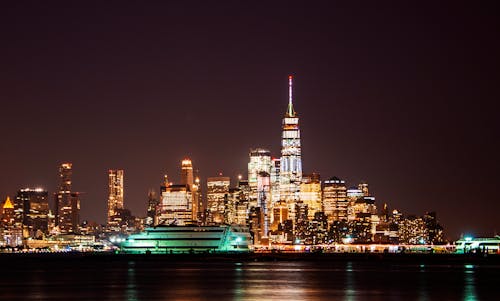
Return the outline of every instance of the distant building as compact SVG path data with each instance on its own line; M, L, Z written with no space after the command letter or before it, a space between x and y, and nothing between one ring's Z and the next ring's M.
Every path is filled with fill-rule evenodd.
M201 190L200 181L199 177L195 177L193 171L193 165L191 159L186 158L181 161L181 185L188 185L190 189L192 197L192 216L191 220L198 222L202 220L200 215L203 210L202 208L203 206L201 196Z
M323 210L328 219L329 224L335 221L347 220L348 205L347 194L347 189L344 181L336 177L333 177L328 180L324 181L323 190Z
M403 219L399 225L399 233L398 231L399 238L399 242L405 244L425 244L429 243L429 232L424 220L420 217L413 216L409 216Z
M15 223L15 218L14 205L8 196L2 206L2 213L0 225L0 242L7 246L11 246L13 247L22 245L22 241L23 237L22 233L22 229L16 228Z
M190 186L194 184L194 178L192 161L188 158L186 158L181 161L181 179L180 184L185 185L190 185Z
M108 204L107 219L108 227L119 227L120 222L122 219L119 214L124 207L124 170L109 170L108 174L109 180L108 185L109 189L108 200Z
M155 225L159 224L176 225L185 225L200 224L202 217L202 208L200 179L194 175L192 161L188 158L181 160L180 179L181 184L174 184L168 180L167 174L164 178L163 184L160 188L161 200L157 203L155 195L149 194L148 213L148 220Z
M284 201L278 201L272 208L271 217L270 238L272 242L279 243L289 243L293 241L293 222L289 216L289 211L288 204Z
M147 213L146 222L147 225L154 225L158 224L158 217L160 209L159 207L160 203L156 193L152 188L148 193Z
M270 204L271 206L270 191L270 174L266 172L262 171L258 175L257 185L258 201L258 207L260 207L260 214L263 216L259 219L262 223L260 228L261 232L261 244L269 244L268 236L270 227L271 211Z
M280 164L281 160L278 158L272 158L271 163L270 182L271 180L271 208L273 208L276 204L280 202Z
M192 194L189 185L170 185L161 187L161 198L162 198L160 207L159 224L172 225L185 225L192 224L193 220L192 217Z
M72 163L62 163L59 169L59 173L60 183L58 192L55 193L55 224L61 234L70 233L79 233L80 206L80 200L79 193L71 191L72 181L71 183L72 171Z
M225 200L225 195L229 193L230 181L229 177L220 176L218 177L209 177L207 180L207 211L209 216L207 216L207 222L210 223L220 224L225 223L224 218L225 212L224 214L225 206L224 202Z
M358 189L354 187L349 189L347 193L349 202L348 220L354 220L359 219L360 214L364 214L369 213L373 215L377 215L377 208L375 202L375 198L369 194L368 188L368 184L364 183L358 185Z
M236 188L234 192L235 198L235 213L236 211L235 219L232 221L236 224L243 225L248 225L250 205L249 206L250 198L250 192L251 190L248 181L239 180Z
M364 195L362 190L357 187L350 187L347 191L348 210L347 214L348 218L349 221L356 220L357 213L361 213L366 209L363 203L363 199Z
M427 212L423 217L424 222L428 230L428 238L426 242L426 243L437 244L441 244L445 243L444 232L444 230L442 226L438 223L437 217L437 213L435 212Z
M272 163L270 151L266 149L260 148L255 149L251 149L249 154L248 173L248 183L251 189L250 202L250 207L258 207L258 178L260 173L264 172L271 175L272 167Z
M311 174L303 174L302 178L302 182L300 188L300 200L308 206L308 216L309 220L312 220L317 212L322 212L322 193L320 175L317 173L313 173Z
M48 216L49 212L48 193L47 191L40 188L35 189L29 188L18 190L14 203L15 220L18 227L24 229L24 237L40 237L48 233L48 227L49 223Z
M3 228L8 229L14 228L15 224L15 208L9 196L8 195L2 206L2 209L1 224Z
M295 204L295 218L294 225L295 225L293 241L296 243L305 244L309 240L311 235L309 226L308 209L308 205L300 201Z
M363 183L358 184L358 188L361 192L363 195L364 196L370 196L368 185L366 182L361 182Z

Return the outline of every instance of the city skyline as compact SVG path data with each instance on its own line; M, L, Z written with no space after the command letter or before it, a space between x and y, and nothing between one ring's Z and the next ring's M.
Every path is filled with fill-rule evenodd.
M238 205L234 204L228 207L227 200L237 201L241 198L231 194L230 190L239 191L245 195L240 184L247 185L251 192L242 199L248 211L243 215L249 224L256 222L251 228L259 234L255 234L254 243L269 242L268 233L274 233L273 241L291 241L285 231L278 230L278 224L285 226L283 216L287 217L293 226L293 232L299 240L306 239L299 234L305 229L298 225L305 220L314 221L326 221L335 229L344 223L354 222L361 226L366 222L374 240L376 236L374 228L381 217L386 223L389 215L393 215L387 207L391 205L384 202L382 211L377 209L374 195L368 192L368 183L364 182L348 187L345 182L336 177L322 181L319 173L303 174L302 167L300 134L298 114L293 107L293 75L288 75L288 105L282 121L281 154L280 159L272 158L271 152L263 148L250 149L247 179L238 174L237 181L231 182L231 178L220 173L214 177L207 177L204 198L198 195L200 184L203 192L203 185L198 176L194 178L192 159L184 157L181 161L179 184L174 184L171 177L165 174L159 192L160 197L156 215L150 222L157 224L189 225L193 222L222 224L227 222L231 223L242 218ZM78 231L80 224L80 192L72 192L73 163L65 162L59 166L59 190L54 195L55 226L63 233ZM124 169L109 169L106 227L111 231L120 231L120 227L130 222L130 211L124 206ZM397 221L403 214L411 229L418 234L424 221L416 215L403 213L396 208L392 208ZM146 210L136 215L140 220L150 215L150 193L156 189L149 189ZM436 213L431 210L425 210L425 216L432 216L436 224ZM18 195L23 191L43 191L42 188L19 190ZM336 192L332 195L328 187L332 185ZM46 204L48 205L47 191L44 191ZM9 207L9 195L4 203ZM363 232L359 232L360 239L364 239ZM197 211L204 206L206 212ZM252 216L257 219L252 222ZM16 220L23 220L20 216ZM320 214L317 220L316 213ZM416 217L418 222L413 222Z
M287 97L287 86L282 82L290 72L296 76L294 96L300 113L304 173L318 172L324 180L336 176L353 186L362 181L368 182L380 205L385 202L404 212L418 214L433 210L439 212L439 220L453 236L468 232L490 235L500 228L495 215L500 205L488 190L498 182L496 153L490 142L498 137L494 88L497 80L498 47L492 39L494 24L486 7L408 7L361 7L322 3L318 8L303 8L291 1L286 9L276 4L262 11L257 8L206 6L184 11L182 7L150 4L138 11L132 6L115 7L103 5L97 13L92 8L13 6L3 8L7 46L0 50L3 69L1 74L3 125L0 130L5 145L1 151L3 177L0 183L2 199L22 188L40 186L52 193L58 190L57 166L64 162L73 162L73 190L81 192L81 217L105 223L107 201L107 169L125 169L125 205L137 215L145 215L148 189L159 187L166 172L178 183L178 161L189 156L203 180L222 172L233 179L246 172L248 149L259 147L268 149L277 157L279 153L280 122Z

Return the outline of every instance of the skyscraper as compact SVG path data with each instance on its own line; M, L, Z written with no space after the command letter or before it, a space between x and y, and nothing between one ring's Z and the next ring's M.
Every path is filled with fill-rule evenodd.
M193 163L190 158L185 158L181 163L181 185L188 185L191 192L192 202L192 216L191 221L197 221L201 219L199 215L202 210L201 197L200 177L195 177L193 171Z
M33 237L40 236L43 234L48 234L48 216L49 212L48 193L47 191L40 188L34 189L30 188L20 189L17 193L14 204L15 210L16 222L25 230L25 237Z
M269 150L261 148L257 148L255 149L251 149L249 154L248 173L248 183L251 189L250 200L250 207L258 207L258 178L260 173L264 172L271 175L273 163L271 159L271 155Z
M272 207L276 206L274 205L280 202L280 159L278 158L272 158L272 162L271 164L272 166L270 175L271 187L271 207Z
M323 194L323 209L326 216L327 214L328 222L331 223L334 221L347 220L348 208L347 189L344 181L336 177L333 177L328 180L324 181Z
M207 210L209 215L207 218L208 222L217 224L224 223L224 215L225 205L224 203L225 199L225 195L229 193L230 179L229 177L220 176L218 177L209 177L207 180Z
M248 213L249 205L249 200L250 189L247 181L239 180L236 188L230 188L225 201L225 214L224 218L225 222L229 224L233 224L246 225L249 217Z
M322 195L320 175L317 173L313 173L311 174L303 175L302 180L300 191L300 200L308 206L308 219L312 220L317 212L322 212Z
M164 183L160 188L161 200L159 203L159 210L156 214L158 221L154 221L154 224L171 224L180 225L195 224L199 222L198 213L199 212L201 195L199 181L198 177L195 178L193 172L193 166L192 161L188 158L181 160L180 180L181 184L174 184L168 180L167 174L164 177ZM151 212L151 217L154 218L152 213L154 209L154 204L151 205L147 212Z
M109 191L108 202L107 221L109 227L118 226L120 218L118 216L121 209L124 209L124 170L108 170L109 182Z
M270 202L271 204L270 195L270 174L266 172L262 171L258 174L257 182L258 200L258 207L260 207L260 212L261 216L260 220L262 224L259 228L260 228L261 232L261 244L268 244L269 242L268 237L270 225Z
M191 221L199 221L199 214L201 207L201 198L200 181L198 177L194 177L193 169L193 165L191 159L186 158L181 161L181 185L188 185L190 189L192 198L192 216Z
M61 233L78 232L80 204L79 193L75 192L71 192L72 163L62 163L59 169L59 176L60 180L59 191L55 195L55 223Z
M301 148L299 124L299 118L293 107L292 88L292 76L289 76L289 100L287 110L282 122L282 135L280 169L280 199L286 203L289 209L289 214L291 219L294 220L295 205L300 199L300 186L302 178L302 171Z
M192 193L189 185L184 185L181 184L177 185L161 186L161 207L159 219L159 224L174 225L184 225L191 224L193 219L192 218Z
M185 158L181 163L181 183L179 184L186 185L194 185L193 168L192 162L189 158Z
M11 200L9 196L8 195L5 201L2 206L2 210L1 215L2 213L1 225L6 228L10 228L14 227L15 221L15 216L14 205Z
M15 218L14 205L8 196L3 204L2 209L0 223L1 228L0 232L2 235L2 239L5 245L10 246L18 246L22 245L23 236L22 233L22 229L17 228L15 224Z

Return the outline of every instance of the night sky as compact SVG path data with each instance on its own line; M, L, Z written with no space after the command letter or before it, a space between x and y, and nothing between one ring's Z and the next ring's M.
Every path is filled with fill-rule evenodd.
M203 180L220 172L231 177L246 173L249 147L266 147L279 158L281 122L287 103L287 75L294 74L294 104L301 121L303 172L319 172L323 180L335 175L346 180L349 186L367 181L380 209L384 202L406 214L422 215L426 211L434 211L452 239L463 233L491 235L500 230L499 167L499 37L498 10L487 2L479 4L407 4L373 1L344 3L304 1L226 2L142 1L94 3L83 1L79 4L53 1L12 1L0 5L0 138L0 197L13 196L19 188L41 186L53 193L58 185L58 165L63 162L73 162L73 190L83 192L81 218L104 223L107 199L107 169L125 169L125 205L137 216L145 216L148 188L158 189L165 173L175 182L179 182L181 158L190 157Z

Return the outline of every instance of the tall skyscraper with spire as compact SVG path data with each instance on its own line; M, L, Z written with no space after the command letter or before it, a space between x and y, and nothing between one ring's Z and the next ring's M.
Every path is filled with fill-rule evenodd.
M295 204L300 201L300 186L302 178L302 171L301 148L299 122L298 116L293 107L292 86L293 77L290 74L289 79L289 100L287 110L282 122L282 135L280 169L280 200L286 203L289 211L289 217L293 220L295 216Z

